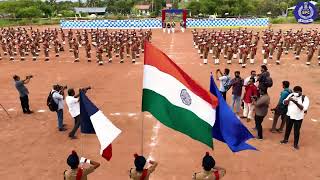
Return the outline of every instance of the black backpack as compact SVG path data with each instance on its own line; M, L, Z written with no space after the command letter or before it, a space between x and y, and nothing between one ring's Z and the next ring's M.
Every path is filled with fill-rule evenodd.
M53 93L55 92L50 92L47 98L47 106L48 106L50 111L54 112L58 110L58 104L54 101L53 97Z
M267 76L264 83L266 87L271 88L273 85L273 79L269 76Z

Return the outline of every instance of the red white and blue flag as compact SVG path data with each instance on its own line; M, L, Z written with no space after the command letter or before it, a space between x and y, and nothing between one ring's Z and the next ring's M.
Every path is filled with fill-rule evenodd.
M111 159L112 155L112 146L111 144L117 137L121 132L121 130L116 127L102 112L95 106L83 92L80 92L80 105L81 127L81 133L88 134L96 134L101 146L100 154L106 159L109 161Z

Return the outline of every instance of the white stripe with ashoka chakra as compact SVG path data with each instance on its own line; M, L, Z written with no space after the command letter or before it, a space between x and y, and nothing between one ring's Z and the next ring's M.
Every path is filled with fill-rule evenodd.
M143 88L151 90L165 97L168 101L174 105L191 111L195 114L200 118L212 126L214 125L215 120L216 112L208 102L204 100L194 93L183 84L174 77L169 74L163 72L153 66L148 65L144 65L144 75ZM180 94L182 89L186 89L191 98L192 101L190 105L183 104Z

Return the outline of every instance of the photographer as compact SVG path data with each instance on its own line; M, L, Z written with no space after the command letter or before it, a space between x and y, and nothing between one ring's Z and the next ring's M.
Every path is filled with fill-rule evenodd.
M64 91L67 87L68 86L63 87L59 85L54 85L53 88L52 92L51 90L52 97L54 101L58 106L58 107L56 111L58 120L58 125L59 131L65 131L68 129L64 128L63 120L63 116L64 100Z
M254 106L255 106L255 120L256 128L258 132L257 135L258 133L257 139L262 140L263 140L263 132L262 123L264 119L265 116L267 115L270 102L270 98L267 93L267 90L263 88L264 89L259 89L260 96L259 98L255 97L252 97L252 101Z
M306 112L307 112L309 105L309 99L306 95L302 95L302 88L299 86L295 86L293 89L293 93L290 94L283 102L284 105L288 105L288 109L287 114L288 118L286 128L284 139L279 143L284 144L288 143L288 141L293 125L294 127L294 147L297 151L299 149L298 142L299 144L300 130L301 126Z
M230 71L227 67L224 71L224 75L219 68L218 70L217 68L216 74L217 80L220 81L220 86L219 90L221 93L224 99L225 100L226 100L226 96L228 89L229 91L230 86L230 82L231 80L229 75ZM220 73L220 78L219 76Z
M244 80L240 77L240 71L235 71L235 78L231 80L230 84L232 87L232 110L234 110L234 106L236 106L236 111L234 112L238 115L239 115L241 102L242 89L243 83Z
M32 75L26 76L27 77L23 80L20 80L20 77L18 75L14 75L13 78L15 82L15 86L18 91L20 96L21 106L24 114L29 114L33 113L29 108L29 100L28 96L29 92L27 88L26 89L25 84L28 84L33 76Z
M86 87L88 88L79 89L79 93L77 94L76 95L74 89L70 88L68 91L68 95L66 98L66 103L68 107L70 115L74 118L75 121L74 126L72 130L69 134L69 137L72 139L76 139L75 134L77 130L80 126L80 106L79 99L80 93L81 91L86 93L87 91L88 90L92 88L90 87Z

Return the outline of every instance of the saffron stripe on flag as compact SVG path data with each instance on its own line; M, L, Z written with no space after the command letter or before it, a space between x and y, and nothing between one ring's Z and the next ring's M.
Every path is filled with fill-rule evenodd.
M156 68L165 73L169 74L174 77L182 83L192 91L204 100L211 104L214 109L218 104L218 102L217 98L210 93L199 85L187 74L178 66L165 54L163 52L156 48L151 44L147 42L145 44L145 49L149 49L148 50L144 52L144 64L156 67Z

